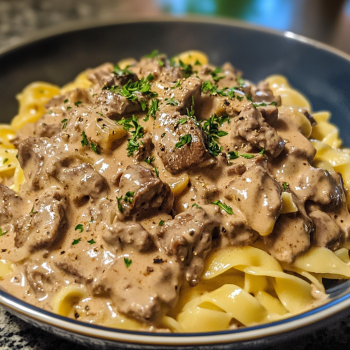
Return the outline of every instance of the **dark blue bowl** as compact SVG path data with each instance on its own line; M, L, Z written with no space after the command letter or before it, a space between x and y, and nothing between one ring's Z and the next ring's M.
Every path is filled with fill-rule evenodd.
M64 31L47 32L8 50L0 52L0 101L2 122L9 122L16 113L18 108L15 96L28 83L39 80L62 85L73 79L79 72L107 61L117 61L126 57L139 57L155 48L171 56L177 53L191 49L201 50L207 53L211 62L218 65L228 61L244 72L244 77L256 82L272 74L282 74L288 78L292 86L304 93L310 100L314 110L330 110L333 115L332 121L340 127L340 133L345 145L350 145L350 93L348 88L350 81L350 57L332 48L289 32L281 33L259 28L233 21L216 21L190 18L182 20L170 19L161 19L150 21L127 21L120 23L82 23ZM320 307L286 320L238 330L198 334L152 334L111 329L79 322L55 315L32 306L9 295L5 291L0 291L0 303L18 316L37 326L71 340L103 349L108 347L135 348L139 347L153 349L158 346L162 348L175 347L180 348L199 346L204 349L206 344L211 344L210 348L252 348L263 345L271 344L295 335L296 330L301 334L334 321L346 313L350 304L350 283L346 282L328 290L330 297L329 302Z

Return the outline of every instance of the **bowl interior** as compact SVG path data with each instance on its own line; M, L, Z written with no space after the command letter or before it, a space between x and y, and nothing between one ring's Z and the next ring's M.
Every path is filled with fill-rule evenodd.
M194 49L201 50L207 53L212 63L219 65L229 61L237 68L243 71L244 77L256 83L270 74L284 74L289 80L291 85L303 92L310 100L314 110L329 110L333 113L332 121L339 126L345 146L350 146L350 102L350 93L348 87L350 80L350 60L322 48L276 33L239 26L208 22L209 23L171 20L165 21L111 24L65 32L31 42L0 54L0 91L1 123L9 122L16 113L18 107L15 95L29 83L35 81L45 81L60 85L67 83L79 73L87 68L99 65L107 61L114 62L126 57L138 58L156 48L170 56L185 50ZM343 296L350 291L350 281L329 287L328 291L333 299Z

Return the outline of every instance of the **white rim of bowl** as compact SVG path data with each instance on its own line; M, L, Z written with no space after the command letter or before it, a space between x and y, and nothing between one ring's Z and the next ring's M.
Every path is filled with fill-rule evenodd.
M227 343L247 341L271 336L292 331L321 321L350 307L350 293L306 312L280 321L234 330L229 330L217 332L189 333L176 333L166 334L131 331L100 326L81 322L54 314L50 312L31 305L5 292L0 289L0 304L21 315L63 330L83 336L111 341L145 345L186 346ZM85 20L66 22L63 29L61 25L34 32L17 43L6 47L0 50L0 55L4 55L19 48L49 37L71 32L100 27L124 24L158 22L174 22L203 23L214 24L260 31L302 42L322 50L330 52L345 59L350 62L350 55L328 45L289 31L284 32L247 23L242 21L198 16L187 16L180 18L164 15L153 18L133 17L111 21L103 20Z

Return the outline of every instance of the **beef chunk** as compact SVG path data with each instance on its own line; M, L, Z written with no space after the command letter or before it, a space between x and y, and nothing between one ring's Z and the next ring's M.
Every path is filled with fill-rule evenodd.
M20 208L19 207L22 203L22 198L19 197L15 192L11 190L7 187L1 184L0 185L0 225L4 225L5 224L10 223L20 215L18 212Z
M266 106L258 106L257 108L261 113L261 114L266 122L270 125L272 125L277 121L278 117L278 108L275 106L270 105Z
M268 83L267 83L263 81L257 85L257 87L252 89L252 98L254 102L261 102L268 103L275 102L277 106L281 106L281 97L279 96L274 96L272 91L269 87Z
M204 269L204 259L210 251L212 247L212 237L214 228L219 227L220 223L216 220L208 215L205 210L193 208L189 211L176 215L174 219L167 222L159 228L158 234L161 246L169 256L176 256L183 263L186 268L185 278L191 285L195 285L199 283L199 279Z
M236 204L245 216L248 224L252 229L264 236L270 234L272 231L276 220L279 215L282 208L282 201L281 197L282 191L281 187L274 179L270 177L266 170L260 166L251 166L248 170L244 172L242 176L238 176L226 186L225 197L229 199L234 200Z
M187 79L182 81L181 86L171 89L173 84L162 84L162 89L158 88L157 90L157 84L154 89L162 98L163 98L159 106L160 112L159 114L166 113L171 114L175 112L179 112L181 114L185 114L187 108L190 109L192 105L199 109L201 105L201 87L202 85L200 79L195 77L191 77ZM168 101L172 99L173 102ZM165 86L168 89L164 89Z
M137 151L135 152L135 156L136 160L140 162L145 160L145 159L151 155L151 152L153 148L152 139L152 138L149 132L145 135L140 140L139 138L138 144L139 142L139 147Z
M36 295L40 296L44 296L52 287L52 285L55 280L54 273L52 269L47 262L42 261L35 260L37 261L32 261L25 264L24 268L24 272L30 286Z
M56 176L59 181L63 184L65 189L68 190L69 194L75 205L80 206L87 202L89 199L92 203L103 197L107 195L108 186L104 177L97 172L92 168L90 164L85 163L75 167L62 168L57 172Z
M101 88L105 87L118 86L124 85L130 80L134 82L138 80L137 76L132 73L121 75L112 72L114 68L112 64L108 63L103 65L89 71L87 77L97 88L97 86Z
M118 212L125 217L135 214L138 216L147 214L151 214L153 210L163 211L167 213L171 210L174 198L168 184L162 182L159 178L152 175L151 171L140 165L129 165L126 169L121 177L119 185L119 197L120 195L119 204L122 208L122 214L119 209Z
M315 230L312 237L312 245L320 247L326 247L335 250L339 248L342 241L342 230L332 218L326 213L319 210L317 210L310 213L309 215L313 222L315 226Z
M96 98L95 107L97 106L96 111L100 113L104 116L113 119L120 119L123 115L127 114L134 113L141 111L141 105L137 102L128 100L127 98L121 95L112 92L108 90L103 90Z
M284 147L285 143L283 140L271 126L265 122L259 110L249 103L240 114L238 117L234 118L234 124L232 130L233 145L237 149L246 147L242 144L242 140L246 141L250 145L259 150L263 149L272 156L276 157L280 154Z
M31 251L38 249L51 247L62 238L66 227L66 222L65 211L66 207L65 200L58 191L51 192L53 193L48 192L40 197L33 207L31 213L24 216L17 220L15 224L15 234L16 232L15 243L16 247L22 247L26 243Z
M187 116L179 116L175 115L165 117L167 120L160 119L160 125L155 127L153 133L153 143L155 146L157 152L167 170L174 174L194 166L209 158L209 154L206 148L204 135L202 129L197 126L195 121ZM185 136L190 137L190 142L181 146L182 147L175 148L180 139ZM186 122L182 124L179 120L186 120Z
M59 269L63 271L67 274L73 276L76 283L85 283L87 284L92 282L93 280L93 276L91 272L91 268L85 270L82 266L81 261L71 259L66 253L66 255L62 257L61 256L59 261L55 262L55 264Z
M155 254L132 255L132 263L129 268L125 266L124 256L118 257L112 265L101 273L99 277L93 283L93 293L98 295L105 294L109 295L118 309L118 311L143 323L155 322L159 322L169 309L175 307L181 285L181 269L179 263L172 261L160 251ZM133 269L137 273L131 273L129 269ZM161 261L161 263L156 263L153 261Z
M311 219L307 215L303 203L292 193L294 202L298 208L298 212L280 215L275 225L272 233L268 236L264 237L264 241L270 254L278 260L287 263L292 263L296 256L307 251L310 247L310 236L314 229L314 225Z
M117 250L121 250L125 246L131 246L138 251L143 252L147 251L154 246L151 236L139 223L124 223L116 221L113 225L109 227L107 232L103 234L103 238L108 244L117 248Z

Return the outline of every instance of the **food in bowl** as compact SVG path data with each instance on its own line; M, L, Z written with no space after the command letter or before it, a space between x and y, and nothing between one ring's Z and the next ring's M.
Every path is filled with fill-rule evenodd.
M19 112L10 125L0 126L1 200L0 267L1 287L24 301L53 312L83 321L119 328L155 331L191 332L215 331L260 324L288 317L318 305L327 299L322 278L341 279L350 277L348 246L350 228L349 207L350 151L341 147L337 128L328 122L329 112L311 113L310 103L302 94L290 87L285 76L271 76L256 85L242 78L242 74L229 63L217 68L209 63L206 54L196 51L186 52L170 59L154 50L139 61L128 58L115 65L108 63L80 74L75 81L61 88L47 83L35 82L26 87L18 97L20 104Z

